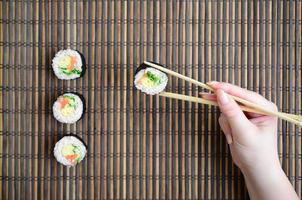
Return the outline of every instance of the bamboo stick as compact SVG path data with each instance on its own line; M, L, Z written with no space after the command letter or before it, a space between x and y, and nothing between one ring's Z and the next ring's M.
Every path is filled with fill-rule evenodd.
M214 106L218 106L217 102L216 101L208 100L203 98L193 97L191 96L174 93L166 92L161 92L159 95L159 96L171 98L181 100L198 103ZM277 112L271 111L271 115L274 116L276 116L282 119L302 127L302 125L301 121L299 121L288 116L282 114L281 116L279 112ZM240 105L240 107L243 111L255 113L260 114L266 114L261 111L257 110L256 110L252 108Z

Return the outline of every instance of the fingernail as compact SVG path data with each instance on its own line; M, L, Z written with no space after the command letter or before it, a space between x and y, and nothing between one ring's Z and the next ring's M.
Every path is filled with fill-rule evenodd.
M220 95L217 95L219 104L221 105L225 105L229 103L230 99L229 101L229 98L226 93L222 90L220 90Z
M209 84L207 85L213 86L217 84L219 82L215 81L211 81L206 83Z
M231 135L227 134L226 137L227 142L229 145L232 144L232 139Z

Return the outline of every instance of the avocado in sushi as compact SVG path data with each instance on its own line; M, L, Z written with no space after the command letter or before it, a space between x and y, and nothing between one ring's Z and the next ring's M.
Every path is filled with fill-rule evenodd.
M66 136L57 142L54 148L54 155L57 161L64 165L69 167L74 166L82 161L86 154L86 148L82 141L81 141L77 138L74 136Z
M74 123L80 119L83 113L83 103L81 99L78 95L71 93L65 93L57 98L53 105L53 114L56 119L60 122L65 123Z
M147 94L153 95L162 92L165 88L167 84L168 80L168 79L167 75L163 72L157 69L142 64L138 69L136 73L134 83L137 89L138 89Z
M59 79L68 80L75 79L81 76L83 72L83 64L82 59L80 53L74 50L68 49L64 50L62 50L57 53L53 59L52 63L52 67L55 74Z

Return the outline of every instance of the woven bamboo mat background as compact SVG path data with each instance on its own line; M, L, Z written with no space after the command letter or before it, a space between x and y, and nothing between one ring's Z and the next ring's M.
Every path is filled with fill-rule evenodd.
M171 199L248 199L241 173L232 163L225 139L221 133L217 120L220 112L215 108L142 94L133 88L133 73L141 61L148 60L159 62L174 70L204 82L211 80L227 81L255 91L274 101L283 112L301 113L301 1L178 1L84 1L80 0L26 1L0 1L0 82L1 86L0 145L0 199ZM297 191L301 196L301 129L280 121L279 126L279 150L283 168ZM86 58L87 70L83 78L72 81L58 81L51 69L51 60L58 50L69 47L81 51ZM87 109L82 120L74 125L63 125L54 120L51 109L54 98L66 91L75 91L85 96ZM68 169L58 164L52 155L53 146L60 137L74 132L88 144L88 156L79 166ZM171 77L167 90L196 96L200 89Z

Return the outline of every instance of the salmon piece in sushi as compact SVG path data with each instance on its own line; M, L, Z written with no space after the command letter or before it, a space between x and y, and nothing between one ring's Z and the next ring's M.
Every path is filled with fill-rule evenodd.
M53 114L54 116L59 122L64 123L74 123L80 119L83 113L83 103L81 99L78 95L71 93L65 93L57 98L57 99L53 105Z
M57 53L54 58L52 62L52 67L55 74L59 79L68 80L79 78L82 74L83 70L83 64L81 56L77 51L69 49L65 49L67 50L62 50Z
M82 161L86 154L86 148L83 142L76 137L74 136L66 136L57 142L54 148L54 155L57 161L66 166L71 167L76 165Z

